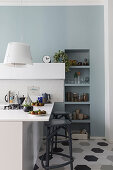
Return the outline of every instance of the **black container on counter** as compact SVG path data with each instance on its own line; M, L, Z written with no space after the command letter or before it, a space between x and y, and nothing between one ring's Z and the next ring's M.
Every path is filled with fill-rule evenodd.
M33 106L24 106L23 111L24 109L24 113L25 112L33 111Z

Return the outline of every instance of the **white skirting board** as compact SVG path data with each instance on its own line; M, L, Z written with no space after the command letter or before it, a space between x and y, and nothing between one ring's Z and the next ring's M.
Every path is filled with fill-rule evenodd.
M10 67L6 65L5 65L2 63L0 63L0 79L4 79L2 80L9 79L13 79L11 80L18 79L33 79L31 80L36 79L34 80L39 79L54 79L55 80L60 79L58 80L63 79L61 80L65 79L65 64L63 63L33 63L33 65L25 67L17 68L19 67Z
M103 137L94 136L90 136L90 139L95 140L101 140L106 139L103 135Z

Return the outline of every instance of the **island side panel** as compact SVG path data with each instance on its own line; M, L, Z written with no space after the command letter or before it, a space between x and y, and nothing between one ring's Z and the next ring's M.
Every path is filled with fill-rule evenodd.
M33 156L33 122L23 122L23 155L22 159L23 163L23 169L21 170L33 170L33 165L34 165L33 161L34 157Z
M43 130L44 122L40 122L36 121L38 122L33 122L33 150L34 160L34 164L37 164L38 166L38 161L39 153L41 146L43 143Z
M43 135L43 122L38 122L38 121L36 122L23 122L23 159L22 157L23 163L23 170L32 170L35 164L39 165L38 164L37 159L38 159L40 147L41 147Z
M22 170L22 122L0 122L0 154L0 169L3 170L7 170L5 169L12 170Z

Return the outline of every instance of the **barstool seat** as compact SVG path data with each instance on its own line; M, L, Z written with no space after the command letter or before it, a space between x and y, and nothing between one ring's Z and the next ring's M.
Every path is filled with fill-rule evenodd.
M59 119L63 117L66 119L70 120L71 122L70 116L69 118L70 112L60 111L55 111L51 114L53 114L53 118L58 118L56 119L60 118Z
M61 120L57 119L52 119L50 123L47 125L50 126L48 125L53 126L60 126L61 125L62 126L67 124L71 124L72 123L68 120L67 120L59 119Z
M63 115L70 114L70 112L60 111L55 111L53 112L54 116L55 114L59 115L57 114L61 115L62 114Z

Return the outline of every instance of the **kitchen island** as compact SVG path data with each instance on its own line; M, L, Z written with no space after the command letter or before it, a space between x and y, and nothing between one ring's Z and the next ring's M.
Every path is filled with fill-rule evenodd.
M41 144L41 140L43 137L43 122L48 121L49 121L52 111L54 104L54 103L50 104L46 104L43 106L39 107L34 107L33 110L39 110L37 109L46 110L47 114L45 116L31 115L26 112L22 110L0 110L0 169L5 170L33 170L33 167L36 162L38 154Z

